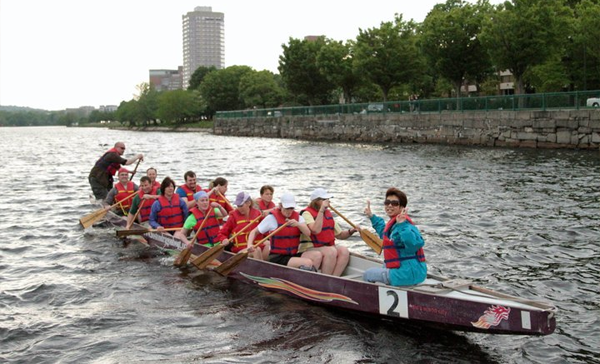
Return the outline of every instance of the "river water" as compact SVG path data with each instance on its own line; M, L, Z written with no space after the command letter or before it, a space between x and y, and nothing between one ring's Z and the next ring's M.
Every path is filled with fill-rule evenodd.
M0 128L3 151L0 161L6 183L0 213L0 362L62 363L77 362L110 363L151 362L260 363L585 363L600 362L600 153L559 150L491 149L434 145L376 145L215 136L209 133L176 133L115 131L103 129L48 127L44 128ZM396 186L408 193L410 214L423 233L430 272L473 280L479 285L527 298L551 302L558 307L557 332L546 337L503 336L439 331L410 324L393 324L319 307L289 297L271 293L207 272L174 269L171 258L134 243L124 245L107 225L82 230L77 219L92 211L87 174L98 157L118 140L127 144L126 156L142 152L146 157L139 170L156 167L161 181L167 174L182 184L184 171L195 170L203 188L218 175L229 179L229 200L240 190L247 190L256 198L261 184L273 184L276 198L285 190L291 190L303 206L313 188L324 185L334 196L331 203L352 221L367 227L362 211L368 198L375 213L383 215L382 201L386 187ZM357 237L341 242L357 253L374 255Z

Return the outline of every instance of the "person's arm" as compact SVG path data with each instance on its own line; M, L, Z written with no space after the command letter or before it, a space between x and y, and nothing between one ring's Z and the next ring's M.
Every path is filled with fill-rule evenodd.
M151 208L151 212L149 218L149 223L152 228L156 229L163 226L158 224L157 220L158 214L161 210L161 206L159 202L155 201L152 205Z
M130 165L137 161L138 160L143 161L143 154L140 153L128 159L127 159L125 163L119 163L121 164Z
M217 217L223 217L228 216L228 213L226 209L221 205L217 202L212 202L210 205L214 212Z
M233 229L237 223L234 219L230 217L220 229L218 234L217 237L217 241L219 241L224 245L228 245L229 241L229 236L230 236Z
M103 203L105 206L107 208L113 205L114 203L114 199L117 193L118 193L117 189L113 187L109 192Z
M189 215L189 210L187 205L184 201L180 199L180 206L182 210L183 214L184 220L186 220L190 214Z
M190 245L190 242L187 237L189 236L190 230L186 229L187 228L183 228L179 230L178 230L174 233L174 237L182 241L184 244L189 245Z
M354 234L357 230L358 229L352 228L343 231L337 222L335 222L334 230L335 236L336 239L345 240L347 239Z

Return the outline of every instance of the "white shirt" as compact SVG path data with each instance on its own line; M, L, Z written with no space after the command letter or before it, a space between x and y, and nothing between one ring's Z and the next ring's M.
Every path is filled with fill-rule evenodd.
M276 219L275 216L270 214L258 225L258 232L262 234L265 234L278 228L278 224ZM305 219L301 216L300 215L298 223L305 223Z

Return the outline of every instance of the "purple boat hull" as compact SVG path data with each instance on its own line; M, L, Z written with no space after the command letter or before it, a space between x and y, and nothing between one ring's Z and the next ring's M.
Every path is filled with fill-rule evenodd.
M273 292L284 294L318 304L362 313L402 322L410 321L444 329L492 334L547 335L554 332L556 325L556 308L551 305L536 301L525 300L476 286L465 280L452 280L442 277L429 276L425 283L416 286L398 287L370 283L362 281L362 272L369 267L382 265L379 261L352 253L349 265L341 278L297 269L255 259L247 259L237 266L228 276ZM182 249L184 244L170 235L150 232L142 235L150 245L162 249ZM113 225L124 226L123 218L110 214L106 217ZM195 244L192 253L197 256L204 252L209 248ZM223 262L234 255L225 251L215 258Z

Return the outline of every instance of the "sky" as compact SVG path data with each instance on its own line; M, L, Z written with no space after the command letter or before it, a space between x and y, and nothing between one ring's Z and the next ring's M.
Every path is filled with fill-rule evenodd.
M137 92L136 86L149 80L149 69L175 69L182 64L182 16L198 6L210 6L214 12L222 12L225 16L225 66L246 65L258 71L265 69L277 73L278 59L282 52L282 44L287 44L290 37L301 39L308 35L324 35L328 38L343 41L356 38L360 29L378 28L382 22L393 21L395 13L402 14L403 19L421 22L439 0L420 0L416 1L380 0L342 2L318 0L289 1L263 0L226 0L212 1L193 0L0 0L0 106L24 106L47 110L60 110L85 106L116 105L132 99Z

